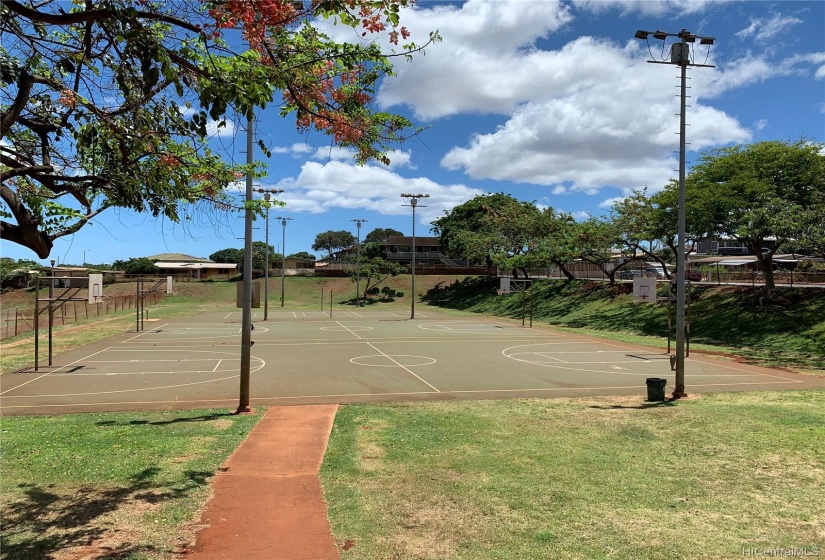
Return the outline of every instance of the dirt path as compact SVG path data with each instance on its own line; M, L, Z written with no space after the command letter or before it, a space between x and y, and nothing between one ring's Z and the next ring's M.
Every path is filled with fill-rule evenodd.
M185 556L188 560L242 559L247 560L339 560L340 556L331 532L318 475L338 405L313 405L270 408L246 439L223 465L213 481L213 497L207 505L202 518L205 528L198 534L196 543Z

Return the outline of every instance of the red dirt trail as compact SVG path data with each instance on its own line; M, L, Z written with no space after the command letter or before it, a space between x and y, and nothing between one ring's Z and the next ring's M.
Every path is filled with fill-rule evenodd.
M201 521L206 527L199 533L195 544L184 557L189 560L339 560L340 556L332 535L318 475L338 405L333 405L271 407L244 441L227 460L213 480L213 497L207 504Z

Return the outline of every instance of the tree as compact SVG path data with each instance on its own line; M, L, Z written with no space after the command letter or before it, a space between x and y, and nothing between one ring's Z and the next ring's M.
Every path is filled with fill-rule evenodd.
M577 239L579 256L582 260L596 265L608 278L611 284L615 284L615 275L619 267L614 267L614 261L613 249L619 236L617 225L610 220L592 217L588 220L577 225L578 232Z
M114 270L123 270L126 274L133 275L149 275L156 274L160 271L151 260L146 258L133 258L126 261L118 260L115 261L112 266Z
M577 223L571 214L555 211L552 207L548 207L542 212L540 229L542 236L537 240L534 250L543 262L556 265L568 280L573 280L574 276L568 268L569 264L580 255L576 237L578 233Z
M243 262L243 249L227 248L218 251L208 256L210 260L216 263L238 264Z
M616 246L629 262L641 258L658 262L668 279L672 273L665 265L677 251L678 207L678 184L672 181L669 187L648 197L645 190L637 191L615 203L611 210L611 219L615 225L617 235ZM700 229L696 205L688 204L686 210L686 251L690 253L697 241L708 235Z
M253 241L252 246L252 268L262 270L266 268L267 262L267 251L269 255L268 259L269 267L272 268L273 264L278 263L279 267L282 260L282 254L275 252L274 247L261 241ZM243 252L241 251L241 263L242 265Z
M461 255L472 262L486 262L489 269L493 262L500 267L512 269L517 278L519 270L527 277L528 269L543 265L538 249L543 235L541 213L533 203L522 202L504 193L480 195L454 208L442 217L432 222L432 231L440 236L440 242L450 255Z
M795 142L767 141L745 146L734 146L705 152L686 180L686 196L697 209L707 231L714 235L736 239L742 243L754 254L765 279L766 290L772 290L775 286L773 275L773 255L782 247L790 246L797 240L806 238L808 228L824 223L825 215L821 214L822 202L825 191L825 145L802 140ZM763 251L767 238L776 238L776 243L770 251Z
M364 243L378 243L378 244L386 242L390 237L397 236L403 236L403 233L397 230L390 228L376 228L364 237Z
M335 231L330 230L317 235L311 248L316 251L325 251L330 259L335 252L353 247L356 242L356 238L349 232L345 230Z
M78 231L109 207L126 208L178 221L192 212L233 209L233 201L224 188L247 172L259 177L260 167L233 166L224 162L206 146L207 125L225 126L228 116L246 117L273 101L279 91L282 116L294 113L299 131L313 129L329 135L333 144L354 148L358 163L375 160L387 163L386 151L417 132L407 119L373 109L373 96L382 77L393 72L389 56L407 56L422 49L413 43L402 45L399 53L384 54L376 44L338 44L322 33L318 21L336 22L371 33L386 32L394 44L410 35L399 23L399 11L409 0L322 0L304 3L284 0L208 1L92 0L71 3L4 0L0 5L0 139L0 238L31 248L41 258L48 257L55 239ZM230 29L239 29L249 50L234 49L222 36ZM253 204L263 214L263 202Z
M287 258L291 258L311 260L316 260L316 256L312 254L305 251L300 252L294 253L288 256Z
M388 261L379 256L368 258L362 258L359 266L353 267L350 272L350 278L354 283L358 278L363 284L363 292L359 296L366 299L366 295L369 290L379 285L391 277L394 277L405 272L405 268L399 264Z

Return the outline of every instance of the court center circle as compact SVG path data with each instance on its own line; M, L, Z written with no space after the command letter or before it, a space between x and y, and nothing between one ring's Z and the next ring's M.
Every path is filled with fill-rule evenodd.
M349 327L335 326L330 326L326 327L321 327L320 330L338 332L347 332L366 331L373 330L373 327L365 326L353 326Z

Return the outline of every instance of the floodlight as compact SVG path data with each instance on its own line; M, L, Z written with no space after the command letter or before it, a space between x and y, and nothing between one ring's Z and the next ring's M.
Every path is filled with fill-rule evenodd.
M702 45L713 45L715 41L715 38L711 37L702 37L700 41L701 46Z
M690 43L694 43L696 39L696 36L694 35L689 35L685 37L685 41Z
M644 40L647 39L650 33L647 31L641 30L637 30L635 34L635 38Z
M653 33L653 35L655 39L664 40L668 35L669 34L661 31L657 31Z

